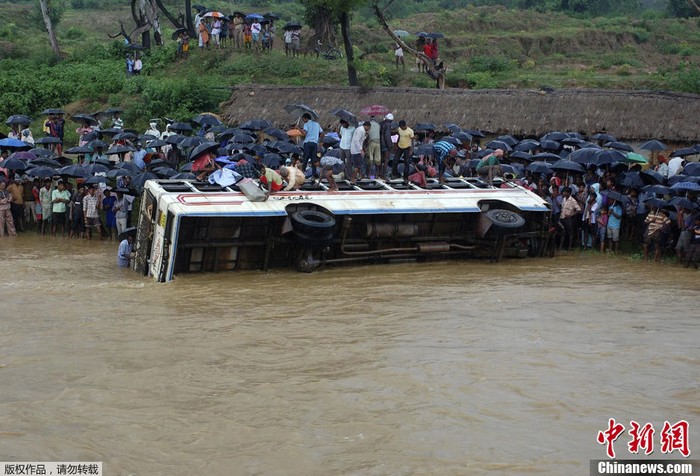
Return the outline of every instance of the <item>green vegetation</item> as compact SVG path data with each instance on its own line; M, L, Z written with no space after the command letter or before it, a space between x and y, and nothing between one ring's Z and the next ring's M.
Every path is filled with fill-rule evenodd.
M189 58L176 61L174 41L144 54L144 75L126 79L124 59L127 52L121 41L106 36L117 33L119 20L132 29L131 13L122 1L100 1L101 10L94 9L94 0L65 0L57 33L63 59L56 62L32 2L0 3L0 119L19 112L35 116L46 107L62 107L71 113L96 111L108 107L124 107L126 123L145 128L149 118L166 116L184 121L203 111L217 111L220 103L231 97L229 87L241 84L315 85L347 85L346 62L310 58L287 58L281 49L281 28L279 28L274 51L266 54L229 49L200 51L192 41ZM577 18L559 11L545 11L533 3L527 10L493 6L440 9L438 13L421 13L408 16L394 15L390 22L394 29L440 31L447 37L440 41L440 51L447 67L447 86L464 88L535 88L546 87L652 89L700 93L700 29L696 18L665 18L662 10L642 12L634 17L609 16ZM394 69L393 44L374 18L363 19L364 9L359 9L351 24L359 82L363 88L389 86L435 87L435 82L415 69L415 61L407 55L405 72ZM271 4L256 0L257 4L239 7L245 11L276 11L282 18L278 24L302 18L303 10L297 2ZM418 9L434 0L402 3L404 9ZM230 11L224 2L213 2L210 7ZM172 27L164 23L164 39L169 40ZM165 3L177 13L176 1ZM513 6L518 2L501 2Z

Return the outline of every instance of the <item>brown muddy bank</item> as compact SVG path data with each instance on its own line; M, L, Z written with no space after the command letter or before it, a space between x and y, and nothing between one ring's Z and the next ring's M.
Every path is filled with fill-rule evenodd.
M649 91L597 90L576 89L543 91L535 90L484 90L400 88L379 88L368 90L350 87L315 86L311 87L246 85L233 88L231 99L221 106L226 121L233 124L260 117L282 124L288 124L294 120L284 111L283 106L292 103L303 103L313 108L320 114L323 127L338 120L328 112L334 108L342 107L357 113L362 107L372 104L382 104L392 109L397 120L404 119L411 125L420 122L455 123L465 128L476 128L490 132L538 136L549 131L578 131L587 135L606 130L625 140L644 140L652 138L674 142L695 142L699 140L700 96L691 94Z

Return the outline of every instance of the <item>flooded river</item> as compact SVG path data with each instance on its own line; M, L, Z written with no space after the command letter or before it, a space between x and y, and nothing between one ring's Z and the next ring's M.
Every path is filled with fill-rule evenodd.
M0 461L102 461L107 475L267 475L552 474L588 474L589 459L604 459L606 450L595 439L611 417L628 426L630 420L653 423L658 435L664 422L689 421L691 450L700 452L699 272L670 265L653 265L620 258L576 254L552 259L509 261L496 265L477 261L335 268L308 275L284 271L181 276L167 285L115 268L116 243L73 241L32 236L0 239L0 315ZM624 436L614 444L618 454L630 459Z

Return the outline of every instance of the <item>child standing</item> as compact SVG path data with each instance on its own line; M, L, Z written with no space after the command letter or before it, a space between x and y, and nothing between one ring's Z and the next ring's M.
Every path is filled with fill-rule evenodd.
M607 206L602 206L598 215L596 221L598 228L598 237L600 244L600 252L603 253L605 249L605 242L607 234L608 216L608 210Z

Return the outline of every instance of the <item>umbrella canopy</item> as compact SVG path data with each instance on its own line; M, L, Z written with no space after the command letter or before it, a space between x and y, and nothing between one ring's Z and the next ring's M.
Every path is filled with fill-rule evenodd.
M192 119L192 121L202 126L206 125L213 126L222 125L221 121L218 118L211 114L201 114ZM172 125L171 128L172 130Z
M319 118L318 114L311 108L308 106L300 103L298 104L291 104L284 106L284 109L294 117L299 118L305 114L310 114L313 120L317 121Z
M104 176L99 175L95 175L90 177L86 179L84 183L87 185L92 185L96 184L105 183L107 182L107 178Z
M32 167L37 166L47 166L57 168L63 165L70 165L70 163L66 164L63 164L57 160L51 158L45 157L41 157L29 163L28 166Z
M147 143L147 147L155 148L160 147L162 147L168 145L166 141L164 140L157 139L150 141Z
M663 184L664 180L663 176L657 172L650 170L646 170L641 172L640 172L639 176L645 184Z
M551 168L551 164L544 162L533 162L527 166L525 169L534 173L539 173L548 174L552 172Z
M562 132L558 131L553 131L542 136L540 139L541 140L564 141L562 140L570 139L570 136Z
M47 136L36 140L34 144L42 144L40 145L49 144L61 144L62 142L59 138L51 136Z
M423 144L414 148L413 154L417 156L432 155L434 154L434 149L432 144Z
M450 133L455 134L462 131L461 127L459 125L452 123L445 123L447 124L443 124L443 127L450 132Z
M502 135L498 137L497 136L496 140L502 141L508 144L511 148L515 146L519 142L517 139L510 135Z
M557 170L576 173L582 173L585 171L582 165L568 160L560 160L549 167L553 170Z
M334 147L340 142L338 138L335 137L330 135L325 135L322 141L322 144L327 147Z
M87 154L91 154L93 151L89 146L85 145L84 146L80 146L72 147L64 151L65 153L70 154L81 154L79 155Z
M472 129L468 129L464 131L466 132L472 136L474 137L483 138L485 137L485 134L479 130Z
M135 237L137 232L137 228L135 227L131 227L124 229L117 237L117 241L122 241L126 239L130 236Z
M18 124L19 125L29 125L32 121L32 120L29 116L23 115L12 115L4 122L8 125Z
M178 38L180 34L185 33L186 33L189 31L185 28L178 28L171 34L171 38L174 42Z
M137 137L135 133L128 131L122 131L113 136L113 140L117 141L122 140L135 140Z
M250 13L245 16L245 20L250 21L259 21L264 20L264 16L260 14L256 13Z
M179 147L184 149L185 148L196 147L200 145L205 142L207 142L202 137L198 136L194 136L190 137L187 137L178 143Z
M684 148L682 149L678 149L671 153L671 157L684 157L699 154L700 152L699 152L693 148Z
M84 169L89 175L105 173L109 171L109 167L106 166L102 164L93 163L88 165L84 167Z
M683 173L690 176L700 176L700 163L696 162L692 162L694 163L688 163L684 168Z
M473 139L473 137L468 133L464 131L459 131L455 133L453 133L453 137L457 138L458 139L464 144L470 143Z
M648 205L646 206L657 208L663 208L668 207L669 204L665 201L661 199L657 198L650 198L644 201L644 203Z
M113 136L122 132L123 132L123 130L118 128L109 128L105 129L102 129L98 132L102 135L104 135Z
M445 38L445 35L443 33L437 32L431 32L433 33L428 33L426 36L430 38L436 39L440 39Z
M631 173L626 173L620 177L618 183L623 186L631 188L639 189L643 187L644 183L640 177L638 172L629 172Z
M55 108L48 108L50 109L46 109L41 112L42 115L48 115L65 114L65 111L61 109Z
M595 156L600 149L590 148L582 148L584 149L579 149L573 152L569 155L568 159L574 162L582 164L587 164L594 163Z
M115 168L121 169L128 170L136 174L140 173L141 170L139 168L135 163L131 162L119 162L115 164Z
M626 154L627 158L628 161L634 163L646 164L648 160L639 154L632 152L630 152Z
M170 127L171 130L177 132L192 132L193 130L192 126L190 124L181 122L174 122Z
M149 172L144 172L138 175L137 175L130 180L129 187L138 190L142 190L145 184L147 180L157 180L159 177L153 173Z
M17 158L9 157L0 163L0 167L11 170L20 171L24 171L28 167L27 163Z
M490 148L494 150L499 149L503 150L504 152L508 152L512 150L511 146L507 143L503 141L498 140L494 140L486 144L486 147Z
M680 182L673 184L670 188L670 190L677 191L685 190L686 191L696 191L700 190L700 184L693 182Z
M598 133L591 136L592 140L608 142L612 142L617 141L616 137L610 134L604 133Z
M286 140L288 137L286 133L286 132L281 129L277 128L268 128L264 130L265 134L266 134L278 140Z
M629 197L618 192L612 191L607 191L602 193L605 194L609 200L618 201L625 203L629 202Z
M254 119L244 123L239 126L240 129L255 130L264 130L272 127L273 126L271 122L267 120L263 119Z
M46 178L50 178L61 173L50 167L42 166L38 166L40 167L35 167L28 171L27 170L27 174L33 177Z
M280 154L274 153L268 153L263 156L263 164L267 167L271 168L276 169L284 162L284 158Z
M532 156L532 160L537 161L542 161L549 162L558 161L562 159L559 155L549 152L540 152L542 153L535 154Z
M58 169L58 173L63 176L66 176L76 178L87 178L88 174L83 167L76 165L69 165Z
M673 206L677 209L683 208L690 209L694 208L692 202L688 199L684 197L676 197L669 201L669 205Z
M178 134L174 134L169 136L165 139L166 144L176 145L178 144L187 138L187 136L182 135Z
M195 147L189 154L189 160L193 160L205 152L218 149L220 146L220 144L216 142L203 142Z
M641 149L652 151L659 151L666 150L667 146L661 142L657 140L650 140L641 145L640 148Z
M616 141L612 141L604 144L604 147L606 147L618 150L629 152L633 152L633 148L628 144L622 142Z
M157 167L151 170L151 172L155 173L157 175L162 178L170 178L173 176L178 174L179 173L175 170L169 167L161 166L162 167Z
M118 177L127 176L132 177L136 175L137 175L137 173L131 170L124 168L115 168L117 169L109 170L105 175L109 178L114 179Z
M541 139L539 148L543 150L557 151L561 149L561 145L559 142L552 140L542 140Z
M345 121L351 124L356 126L358 123L356 116L351 112L345 109L339 108L340 109L335 109L331 111L332 114L340 119Z
M594 155L593 160L589 163L593 163L597 165L604 165L611 164L615 162L627 162L627 157L623 153L617 150L613 149L598 149Z
M514 150L519 151L531 151L536 149L539 148L539 141L536 141L531 139L528 139L521 141L517 144L514 146Z
M16 139L10 138L0 139L0 149L5 149L22 150L20 149L28 150L32 148L32 145Z
M174 175L169 179L188 180L194 180L196 177L193 173L189 172L181 172Z
M108 155L115 155L122 154L136 150L133 147L124 145L115 145L107 150L105 153Z
M202 16L205 18L226 18L228 17L224 14L220 12L216 11L211 11L206 13Z
M662 185L649 185L643 189L646 193L658 195L668 195L672 192L670 192L670 188Z
M527 152L523 151L513 151L509 156L510 159L515 159L524 160L530 162L534 161L535 160L533 156Z
M71 120L75 122L80 123L86 122L91 125L97 125L98 123L97 119L91 115L87 114L76 114L71 117Z
M109 147L109 144L101 140L97 139L88 143L87 146L93 150L98 149L96 148L101 148L105 149Z
M303 28L301 27L303 26L299 23L297 22L289 22L283 26L283 30L295 30Z
M378 116L382 115L383 116L389 113L390 109L385 106L376 104L374 105L367 106L361 109L360 114L368 116Z
M435 131L437 128L436 124L430 123L417 123L413 129L416 131Z
M27 161L31 161L37 159L37 155L36 155L30 151L18 151L13 153L8 157L11 158Z
M409 32L404 30L396 30L392 33L398 37L406 37L411 36Z
M51 157L55 156L55 153L49 149L48 149L41 147L42 148L37 148L31 149L27 152L31 153L38 157Z

